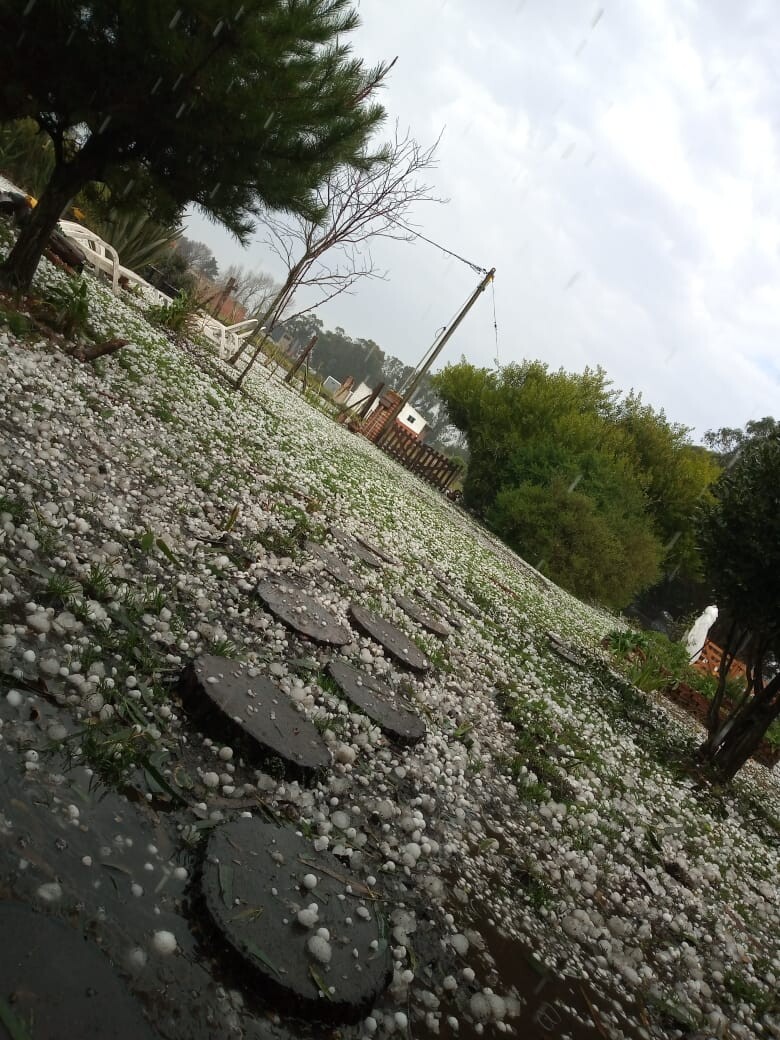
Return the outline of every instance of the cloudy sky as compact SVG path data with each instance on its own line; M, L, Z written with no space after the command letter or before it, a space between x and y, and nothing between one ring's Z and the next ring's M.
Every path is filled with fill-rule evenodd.
M485 267L496 266L495 301L499 334L496 348L490 290L476 305L442 357L490 366L528 357L573 370L601 364L620 389L634 388L672 419L703 430L780 412L780 170L780 9L775 0L479 0L361 0L362 27L353 39L356 52L370 61L399 56L383 98L389 114L426 144L444 132L432 184L448 205L419 207L415 223L429 237ZM342 326L353 336L371 338L406 361L416 360L478 282L473 271L428 245L379 242L372 253L388 280L362 284L358 294L331 301L318 312L327 327ZM275 272L271 258L260 243L245 249L195 215L186 233L209 243L222 263L240 262Z

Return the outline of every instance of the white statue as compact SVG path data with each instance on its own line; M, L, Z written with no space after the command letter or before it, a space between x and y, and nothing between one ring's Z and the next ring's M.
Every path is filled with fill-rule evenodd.
M690 663L694 663L699 657L704 647L708 633L718 616L718 609L716 605L711 605L706 608L683 638L689 655Z

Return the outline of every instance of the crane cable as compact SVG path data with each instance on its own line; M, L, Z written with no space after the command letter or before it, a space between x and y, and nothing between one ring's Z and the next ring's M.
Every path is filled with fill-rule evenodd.
M491 279L492 306L493 310L493 324L495 336L495 343L496 355L495 359L496 363L496 368L500 370L499 347L499 332L497 323L495 293L495 279Z
M396 218L389 221L398 226L413 236L422 240L438 249L445 254L463 263L477 273L483 274L487 274L487 269L450 250L419 232L402 221Z

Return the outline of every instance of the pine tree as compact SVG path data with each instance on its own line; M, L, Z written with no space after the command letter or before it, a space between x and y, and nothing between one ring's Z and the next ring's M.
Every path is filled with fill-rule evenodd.
M253 220L267 207L316 217L315 187L339 164L367 163L366 142L385 114L373 98L389 66L367 67L352 55L346 37L359 23L349 0L190 0L86 0L75 5L57 0L0 0L0 122L31 116L54 144L55 167L32 215L3 266L3 280L20 288L28 288L49 235L70 199L90 181L104 181L119 200L141 179L148 187L148 205L159 216L193 203L244 241L253 230Z

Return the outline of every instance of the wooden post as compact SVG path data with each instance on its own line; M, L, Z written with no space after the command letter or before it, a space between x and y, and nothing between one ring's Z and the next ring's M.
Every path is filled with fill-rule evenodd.
M376 442L381 445L386 435L405 405L411 400L421 381L476 301L496 274L493 267L482 279L451 324L431 350L412 378L398 405L392 410L378 436Z
M295 363L285 376L284 383L291 383L295 375L309 356L318 339L318 335L314 334L308 344Z

